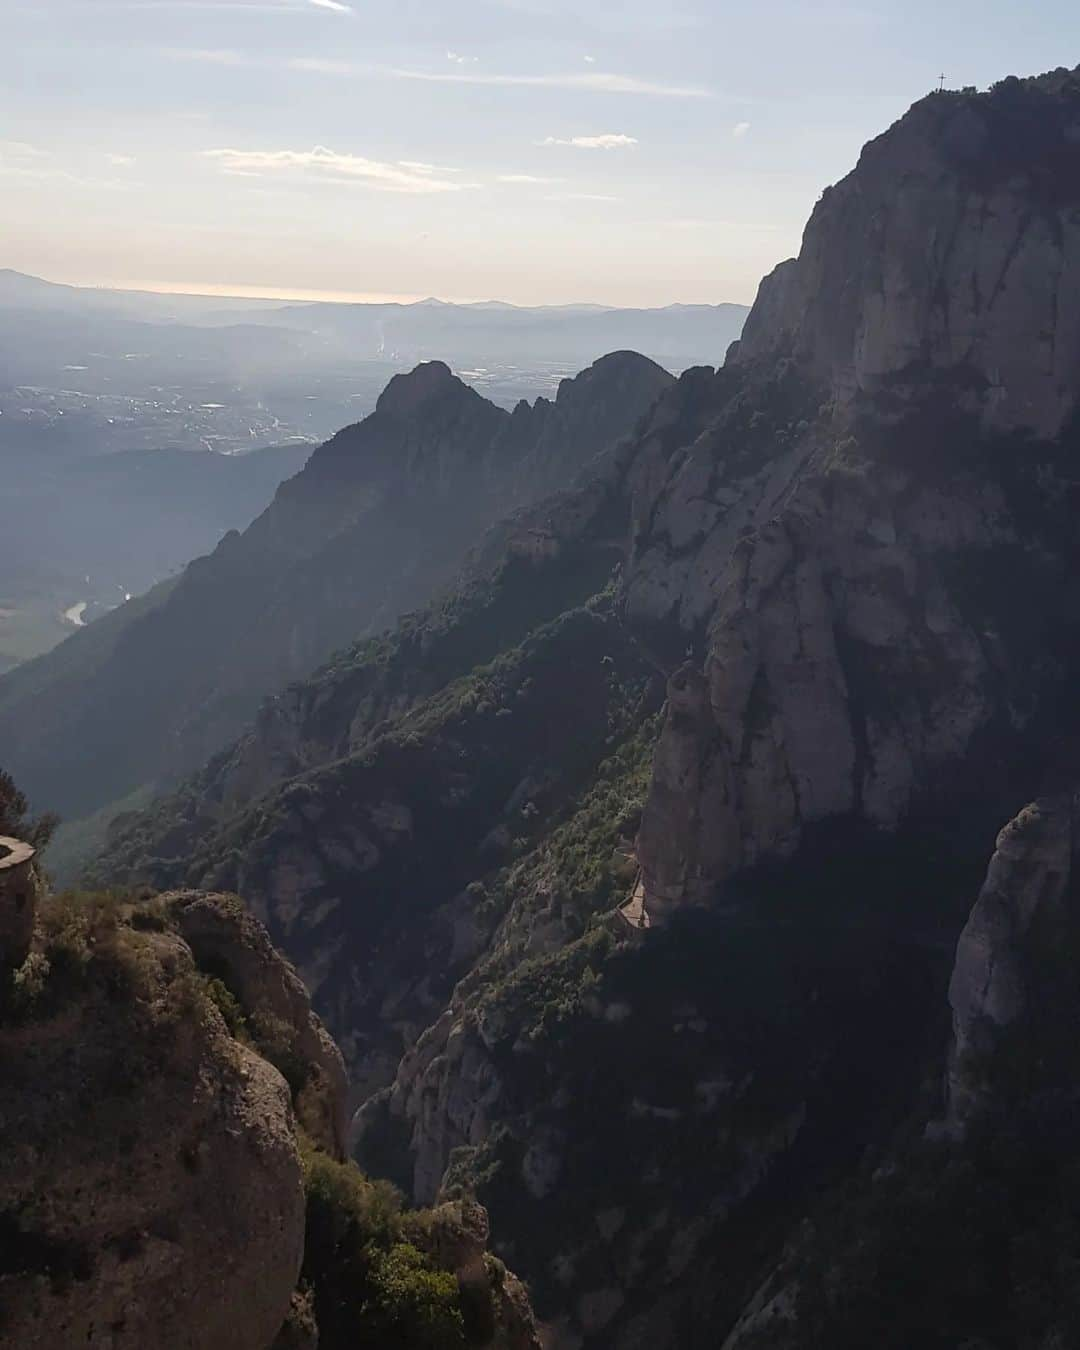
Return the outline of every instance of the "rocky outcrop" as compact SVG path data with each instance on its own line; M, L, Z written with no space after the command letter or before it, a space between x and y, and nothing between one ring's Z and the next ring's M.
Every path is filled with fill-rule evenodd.
M1023 657L985 629L956 578L957 562L1016 544L1002 491L992 483L966 478L948 491L901 476L872 487L871 466L819 457L801 476L790 507L736 544L718 588L703 672L686 666L674 678L638 847L650 913L661 914L677 904L706 902L728 877L765 859L792 853L811 824L854 813L882 827L895 827L919 793L931 790L942 767L960 760L978 732L992 722L1025 719Z
M1027 806L1000 831L983 887L958 942L949 993L953 1032L946 1086L949 1125L958 1130L993 1098L994 1058L1006 1029L1014 1025L1026 1011L1032 991L1044 979L1047 954L1061 945L1067 930L1067 901L1078 842L1078 805L1073 795L1043 798Z
M783 263L763 284L734 359L742 364L788 356L847 404L890 394L918 399L945 385L956 400L977 412L985 428L1025 429L1043 437L1056 436L1077 408L1076 370L1080 362L1080 319L1071 300L1080 285L1080 76L1063 70L1035 80L1005 80L988 94L943 92L922 100L891 129L866 146L853 173L823 194L808 224L798 260Z
M1069 451L1080 390L1080 326L1064 298L1080 288L1076 182L1080 164L1080 75L1060 72L1030 82L1007 81L990 92L932 95L865 150L855 170L822 198L808 226L801 254L766 279L737 349L708 389L721 405L704 431L662 399L645 428L633 469L635 536L625 584L628 615L645 631L685 635L709 694L692 715L674 690L639 842L648 907L660 915L674 904L707 901L727 879L765 859L791 853L817 821L849 814L891 828L941 783L989 728L1025 728L1062 675L1053 639L1041 647L1019 639L1018 609L1066 626L1068 577L1077 564L1059 510L1075 474Z
M0 1028L5 1080L0 1136L5 1162L0 1185L2 1339L29 1350L69 1350L99 1343L117 1350L227 1350L267 1350L286 1316L304 1248L304 1195L288 1085L274 1067L232 1037L218 1010L203 992L190 948L171 931L139 931L102 914L90 919L63 900L45 913L46 935L18 983L22 1000Z
M474 1200L466 1198L442 1203L426 1216L424 1239L426 1250L439 1267L453 1272L465 1297L480 1295L488 1304L491 1313L484 1344L492 1350L541 1350L540 1335L527 1293L521 1281L488 1251L490 1232L487 1212Z
M251 1023L255 1038L274 1042L299 1066L303 1079L294 1089L296 1112L308 1135L333 1157L345 1157L347 1080L341 1052L311 1009L309 995L296 973L272 945L266 931L237 897L193 891L170 893L160 898L179 934L189 946L199 967L221 978Z

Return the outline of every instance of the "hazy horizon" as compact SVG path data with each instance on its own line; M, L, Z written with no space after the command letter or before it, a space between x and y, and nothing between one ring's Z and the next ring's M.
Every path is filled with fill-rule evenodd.
M13 60L1 97L0 180L5 184L6 262L24 272L82 284L253 296L497 298L524 305L587 302L621 306L752 301L761 275L797 250L804 222L822 188L850 170L862 145L937 83L983 86L1007 73L1033 73L1062 63L1080 40L1080 14L1061 0L1049 0L1041 25L1004 0L933 7L925 0L738 8L697 0L659 7L641 0L479 0L456 4L404 0L393 7L359 0L11 0L0 15L0 38Z
M410 305L432 300L451 305L505 305L516 308L637 308L633 306L609 305L584 297L532 306L518 304L495 295L456 296L446 295L323 291L300 288L216 285L212 283L205 285L141 280L112 283L36 273L22 273L21 269L0 267L0 274L5 270L17 272L45 282L82 289L226 299L277 300L292 303L392 304ZM661 308L676 307L686 302L670 301L641 308ZM741 305L739 301L696 302L712 305L727 303Z

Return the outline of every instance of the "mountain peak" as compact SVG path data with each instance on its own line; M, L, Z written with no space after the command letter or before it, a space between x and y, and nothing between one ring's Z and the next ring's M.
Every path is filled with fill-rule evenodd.
M396 375L390 380L377 402L376 411L382 414L399 418L412 416L421 408L434 400L456 392L466 394L474 392L453 374L448 365L438 360L420 363L412 371Z
M822 195L807 226L799 256L765 277L733 360L740 364L788 353L845 404L879 393L949 386L965 409L996 430L1028 429L1038 435L1055 436L1080 403L1080 324L1068 299L1080 236L1080 69L1026 80L1005 79L983 94L972 90L935 93L917 102L902 119L865 147L854 171Z
M561 405L574 398L585 397L592 399L609 394L618 395L619 391L647 387L651 388L657 393L673 381L673 377L653 360L631 350L618 350L600 357L590 366L575 376L560 381L556 401Z

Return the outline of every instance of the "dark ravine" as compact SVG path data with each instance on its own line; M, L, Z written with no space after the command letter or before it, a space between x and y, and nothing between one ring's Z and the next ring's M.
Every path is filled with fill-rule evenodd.
M149 811L118 823L97 870L103 878L240 890L299 966L355 1074L354 1147L366 1167L405 1183L418 1201L475 1194L490 1211L494 1246L523 1274L558 1350L918 1346L1066 1347L1076 1340L1075 1061L1052 1010L1078 1008L1073 796L1080 773L1075 687L1080 673L1080 326L1080 72L1061 71L989 91L934 94L867 148L851 174L821 197L799 254L764 282L742 339L720 369L685 372L572 490L526 505L486 535L457 591L380 640L356 645L263 708L245 736ZM632 927L618 910L640 880L649 928ZM942 1234L963 1250L957 1289ZM1025 1194L1053 1209L1042 1226Z

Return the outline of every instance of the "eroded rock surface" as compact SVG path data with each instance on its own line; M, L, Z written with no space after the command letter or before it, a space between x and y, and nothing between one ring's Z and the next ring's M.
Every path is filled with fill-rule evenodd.
M888 131L866 146L853 173L824 193L808 224L798 260L784 263L765 281L734 358L741 363L789 355L847 402L899 392L905 397L929 393L936 380L960 379L955 391L990 429L1026 428L1041 436L1056 436L1077 406L1076 371L1080 362L1080 318L1072 301L1080 282L1080 109L1073 75L1064 69L1037 81L1007 81L991 94L947 93L924 99Z
M1004 1031L1019 1020L1041 979L1040 957L1062 942L1066 932L1066 907L1077 844L1078 807L1072 794L1040 799L1026 807L999 833L984 885L959 940L948 996L954 1025L947 1081L948 1111L952 1126L962 1126L993 1094L993 1057Z
M292 966L274 948L264 927L251 915L239 897L190 891L167 894L161 898L178 932L188 944L201 970L217 973L253 1022L255 1035L279 1040L299 1067L303 1080L296 1089L296 1110L308 1134L333 1157L341 1158L345 1155L347 1081L341 1053L318 1017L312 1012L309 995Z
M124 930L100 937L86 984L1 1030L5 1081L0 1137L5 1162L0 1184L6 1258L0 1279L1 1339L25 1350L80 1350L89 1344L125 1350L267 1350L283 1323L300 1267L304 1236L304 1195L288 1085L274 1067L232 1038L221 1016L201 990L190 948L174 933Z

